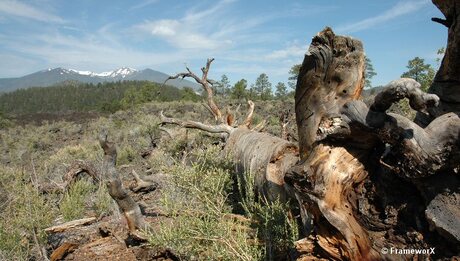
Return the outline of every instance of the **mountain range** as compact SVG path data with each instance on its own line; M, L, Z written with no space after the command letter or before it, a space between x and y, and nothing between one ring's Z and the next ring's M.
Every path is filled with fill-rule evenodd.
M0 92L6 92L18 89L32 87L45 87L55 85L62 82L69 81L76 81L84 83L91 83L95 84L105 82L121 81L126 80L150 81L158 83L162 83L170 76L164 73L150 69L138 70L126 67L123 67L112 71L97 73L89 71L80 71L71 69L57 68L44 70L20 77L14 78L0 78ZM167 84L179 88L190 87L195 90L199 90L199 85L188 80L175 79L167 81Z

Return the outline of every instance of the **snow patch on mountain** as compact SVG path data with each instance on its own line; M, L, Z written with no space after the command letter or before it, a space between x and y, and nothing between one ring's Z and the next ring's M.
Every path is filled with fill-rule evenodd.
M90 71L81 71L72 69L66 70L67 69L62 69L64 72L69 73L76 73L82 75L94 77L111 77L115 78L116 77L120 77L125 78L125 77L134 73L138 71L137 70L132 68L127 67L123 67L112 71L97 73Z

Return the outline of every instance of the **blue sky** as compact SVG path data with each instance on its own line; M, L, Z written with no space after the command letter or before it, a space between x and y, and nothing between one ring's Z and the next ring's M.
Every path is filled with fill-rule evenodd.
M446 45L447 31L445 27L430 21L430 17L444 17L429 0L347 1L320 1L230 0L212 1L160 0L123 1L111 0L86 0L72 1L46 0L24 1L0 0L0 77L17 77L43 69L58 67L99 72L112 70L124 66L140 69L149 68L172 74L183 71L185 64L198 73L208 57L216 58L209 76L217 80L225 73L233 84L243 77L252 84L260 73L267 73L271 82L287 82L288 72L291 66L302 61L312 37L326 26L331 26L337 34L350 35L363 41L366 53L371 60L377 73L373 80L373 85L385 84L398 77L405 71L408 60L418 56L435 65L436 50Z

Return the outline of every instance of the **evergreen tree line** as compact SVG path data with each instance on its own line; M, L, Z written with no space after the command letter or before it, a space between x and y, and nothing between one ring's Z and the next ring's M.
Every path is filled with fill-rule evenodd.
M244 99L257 100L263 100L284 99L288 97L293 96L294 92L290 83L289 86L292 90L289 91L285 83L279 82L276 84L273 92L273 86L269 79L268 75L262 72L253 84L249 85L247 79L241 79L231 86L229 79L226 75L222 75L221 80L213 85L214 93L218 96L223 97L229 99L235 99L240 100Z
M179 89L175 87L146 81L119 81L117 82L108 82L95 84L89 83L81 83L69 82L49 87L33 87L25 89L19 89L15 91L1 94L0 97L0 112L9 115L15 115L39 113L61 113L73 111L81 111L114 112L121 109L125 109L133 106L139 104L152 101L163 101L188 100L197 101L201 98L190 88Z

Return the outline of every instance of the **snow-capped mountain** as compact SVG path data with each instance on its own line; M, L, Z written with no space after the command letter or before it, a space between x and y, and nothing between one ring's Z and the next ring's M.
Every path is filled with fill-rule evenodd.
M170 76L164 73L150 69L138 70L127 67L123 67L115 70L100 73L89 71L83 71L74 69L56 68L52 68L44 70L21 77L15 78L4 78L0 79L0 92L5 92L28 87L44 87L54 85L66 81L76 81L84 83L94 83L129 80L145 80L160 83L162 83ZM179 88L188 87L198 90L199 86L191 81L176 79L168 81L168 84Z
M72 69L67 70L68 72L66 73L76 73L82 75L94 77L110 77L115 78L119 77L124 78L127 76L131 75L136 72L138 72L138 70L131 68L127 67L123 67L112 71L97 73L89 71L80 71Z

